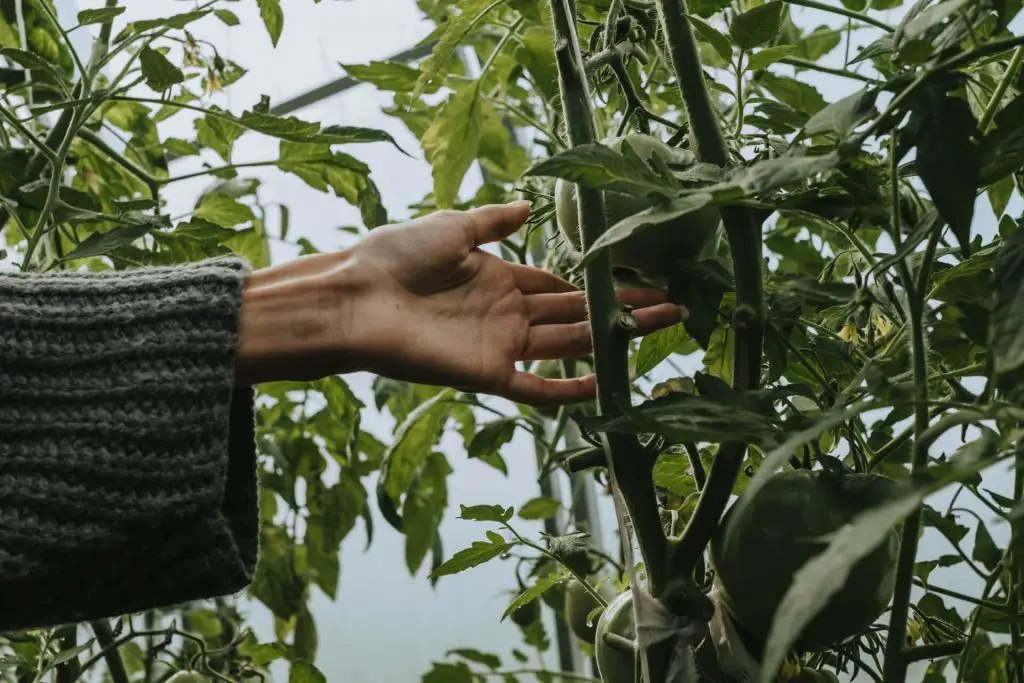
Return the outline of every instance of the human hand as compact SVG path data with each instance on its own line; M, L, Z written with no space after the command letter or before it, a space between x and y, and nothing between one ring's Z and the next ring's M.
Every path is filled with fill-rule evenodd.
M556 405L589 399L595 395L596 378L547 379L516 369L516 361L569 358L587 354L592 346L584 293L565 281L541 269L511 263L480 249L482 245L502 240L520 228L529 215L529 202L520 202L459 212L441 212L406 223L378 228L349 251L308 257L254 273L247 291L248 315L243 305L243 341L239 373L253 381L280 379L311 379L338 373L363 370L402 380L500 396L531 405ZM638 336L679 322L680 309L655 290L634 289L620 292L620 302L634 307Z

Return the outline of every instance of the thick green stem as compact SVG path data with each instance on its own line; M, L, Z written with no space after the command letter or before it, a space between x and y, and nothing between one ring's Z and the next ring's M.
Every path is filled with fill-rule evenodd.
M966 645L966 641L954 641L951 642L928 644L912 648L905 652L904 656L907 663L955 656L960 654L964 649Z
M585 278L589 314L592 330L596 374L599 379L598 401L601 412L612 412L629 405L631 388L628 366L628 347L635 322L619 306L612 276L610 254L606 249L586 267ZM654 490L651 463L645 462L643 447L634 435L609 434L604 438L608 462L620 487L639 542L652 593L657 596L665 587L665 560L667 541L663 533ZM570 144L576 146L593 143L597 138L584 67L572 11L566 0L551 0L555 37L555 54L559 77L563 112ZM589 249L607 229L602 191L578 185L576 189L584 249Z
M901 279L908 296L911 331L911 345L914 382L914 442L912 454L912 473L918 473L928 466L929 441L925 437L931 418L928 407L929 396L926 334L924 317L926 310L927 283L930 277L935 248L931 246L921 264L916 284L906 260L898 264ZM922 519L919 507L904 523L902 534L894 600L891 614L885 659L884 679L888 683L902 683L905 679L909 662L904 653L910 598ZM896 135L890 139L890 163L891 185L893 193L892 229L893 239L898 241L901 233L898 193L898 174L896 155ZM928 244L936 244L941 228L937 228Z
M1024 58L1024 47L1018 47L1015 51L1006 71L997 86L979 122L979 129L983 134L987 131L1000 107L1003 99L1010 85L1014 80Z
M129 683L129 677L113 632L106 621L95 621L90 623L97 639L97 643L103 652L108 668L113 683Z
M728 162L728 151L709 95L694 33L687 18L688 10L685 0L657 0L656 3L669 54L691 128L691 144L698 159L724 167Z
M735 337L733 387L742 390L756 389L760 382L765 312L762 270L763 252L760 225L749 210L735 206L722 208L721 213L729 240L736 286L736 305L733 322ZM699 159L720 166L728 165L729 155L708 91L685 0L657 0L656 4L674 70L691 127L691 146ZM727 504L744 459L746 449L744 443L725 443L720 448L697 506L680 542L673 551L672 572L689 576L701 558Z

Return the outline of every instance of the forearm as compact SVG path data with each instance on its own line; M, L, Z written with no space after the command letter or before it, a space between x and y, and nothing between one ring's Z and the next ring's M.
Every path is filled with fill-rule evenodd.
M221 260L178 267L104 273L0 274L0 591L4 596L0 630L88 619L237 591L252 577L257 540L256 475L251 389L236 387L234 373L239 341L239 317L248 267L241 260Z
M240 322L240 345L235 374L239 384L249 386L267 382L286 380L302 381L319 379L327 373L325 368L334 368L343 373L360 369L352 335L358 324L353 318L354 305L358 295L352 253L348 250L300 258L254 272L245 285Z

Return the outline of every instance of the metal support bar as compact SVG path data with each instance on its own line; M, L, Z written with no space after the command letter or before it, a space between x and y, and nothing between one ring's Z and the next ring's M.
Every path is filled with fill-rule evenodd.
M317 103L327 98L342 93L362 83L349 76L344 76L280 103L271 106L270 113L279 116L289 114ZM431 53L435 43L431 42L422 44L392 56L384 61L389 61L405 63L425 57Z

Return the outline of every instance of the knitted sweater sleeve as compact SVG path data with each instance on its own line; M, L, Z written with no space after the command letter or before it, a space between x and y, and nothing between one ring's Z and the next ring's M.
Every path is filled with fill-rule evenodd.
M250 271L246 262L236 258L217 258L177 267L151 267L103 273L0 274L0 631L92 620L238 592L251 581L257 556L259 525L252 389L233 383L243 286Z

